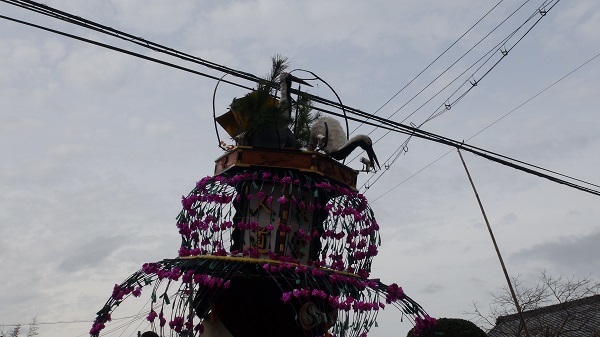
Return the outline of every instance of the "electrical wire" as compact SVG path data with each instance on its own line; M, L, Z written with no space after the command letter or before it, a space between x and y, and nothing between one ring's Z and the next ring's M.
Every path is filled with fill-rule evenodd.
M218 77L197 71L165 61L121 48L111 45L72 34L53 29L28 22L3 15L0 15L0 18L18 23L50 32L77 40L95 45L101 47L146 60L171 67L215 80L219 80ZM223 80L221 81L245 89L252 90L252 88L236 83L229 81Z
M165 46L115 29L68 13L38 2L27 0L0 0L6 3L10 4L73 24L124 40L152 50L205 66L209 68L241 78L255 82L262 80L252 74L227 67Z
M18 323L4 324L0 324L0 326L12 327L16 326L20 326L43 325L53 325L68 324L89 323L93 323L94 320L72 320L68 321L60 321L40 322ZM125 317L113 318L112 321L118 321L133 318L138 318L140 314L136 314L136 315L127 316Z
M165 61L111 45L90 39L31 23L2 15L0 15L0 18L43 30L60 35L105 48L156 63L194 74L206 77L215 80L249 90L254 89L231 81L224 80L211 75ZM360 110L313 95L307 93L303 93L297 90L291 89L290 91L294 93L300 93L309 97L312 101L336 108L340 109L361 117L369 117L369 114ZM313 105L312 109L336 116L344 118L343 114L338 113ZM361 123L362 119L348 116L347 118ZM369 122L365 123L375 126L376 124ZM380 128L389 129L382 125Z
M28 0L0 0L0 1L26 9L41 14L85 28L124 40L149 49L153 51L163 53L187 61L202 65L221 72L256 83L264 84L264 80L256 76L249 73L227 67L159 44L94 22L59 10L43 4ZM360 110L343 105L340 103L306 93L302 93L294 88L289 91L294 94L302 94L313 101L319 103L342 110L360 112ZM12 19L2 16L2 18L25 24L83 41L88 39L70 36L71 34L61 32L36 25L26 23L20 20ZM184 67L175 66L176 68L216 80L217 77L202 73L188 70ZM122 48L112 47L113 50L136 56L142 54L122 50ZM251 88L229 81L222 82L251 90ZM163 61L146 56L142 57L155 62L162 63ZM85 41L100 46L104 45L102 43ZM277 84L270 83L275 89Z
M131 42L143 47L188 61L206 66L256 83L263 83L264 80L246 72L241 71L213 63L180 51L159 44L94 22L50 7L30 0L0 0L1 1L10 4L45 15L70 23ZM71 34L61 32L37 25L30 24L23 21L1 16L3 18L49 31L65 36L73 38L134 56L141 55L142 58L165 65L172 66L176 68L210 78L214 80L218 80L216 76L212 76L204 73L194 71L184 67L179 66L137 53L130 52L123 49L98 42L78 37ZM314 102L345 111L352 112L358 115L367 116L362 110L347 106L340 103L294 89L289 90L294 94L303 94ZM222 81L225 83L251 90L251 88L229 81ZM318 111L325 112L329 112L327 110L317 108Z
M457 64L472 51L478 46L494 32L498 29L509 19L519 11L529 0L527 0L522 4L490 31L449 66L445 69L399 108L395 110L392 114L387 117L389 120L415 99ZM502 41L491 48L491 50L478 59L474 64L469 67L460 74L452 81L446 85L433 96L430 98L418 108L400 121L404 122L420 110L432 100L444 91L451 85L476 65L488 55L491 53L496 51L498 47L502 45ZM367 134L370 135L377 129L374 129ZM381 140L382 136L378 141Z
M469 141L481 134L505 118L521 108L565 79L591 62L600 57L600 52L586 61L563 76L531 97L485 127L467 139L466 141ZM376 198L369 202L374 203L391 192L403 184L428 168L455 150L451 149L410 176L392 187ZM592 186L600 188L600 185L595 184L579 179L561 174L554 171L549 171L551 172L576 181Z
M402 133L436 142L468 151L488 159L514 168L532 174L591 193L600 195L600 192L569 182L560 179L541 172L537 172L532 168L540 168L533 165L522 162L481 149L444 137L420 130L419 128L408 126L367 113L355 108L347 107L348 112L362 118L368 124L374 124L365 119L368 119L381 123L380 128ZM2 18L28 25L76 39L145 59L201 75L206 76L205 74L180 66L126 50L102 43L55 30L4 16L0 16ZM330 106L341 106L341 104L325 100L321 100ZM340 116L338 114L321 108L315 107L316 110ZM352 120L362 121L356 117L347 117ZM211 75L207 76L216 80L217 78ZM545 9L543 16L548 12ZM229 83L239 86L239 84ZM483 75L487 75L488 71ZM518 164L526 164L526 166Z
M115 29L98 24L93 22L33 1L1 0L0 1L42 14L52 17L106 34L133 42L143 47L148 48L154 51L159 51L185 60L204 65L206 61L190 55L132 35ZM4 16L0 16L2 18L58 34L92 44L130 55L138 57L206 77L210 78L214 80L219 80L217 77L196 71L151 57L82 37L15 19ZM289 91L294 94L302 94L314 102L345 111L351 112L361 116L369 116L365 112L349 106L307 93L300 92L294 88ZM213 67L213 69L223 69L222 71L228 74L250 80L256 83L261 83L265 81L253 75L226 67L218 65ZM229 81L222 80L222 82L250 90L251 88ZM322 108L314 107L317 111L329 113L329 111Z
M492 7L485 15L478 20L466 31L439 55L399 90L373 113L375 115L392 101L435 63L460 41L479 24L495 9L504 1L500 0L497 4ZM403 107L415 98L417 95L425 90L436 80L444 74L451 67L449 67L431 82L416 95L407 102L400 108L395 111L392 115L388 116L388 119L394 116ZM480 43L481 41L474 46L461 56L454 64L458 62ZM353 133L359 129L364 123L360 123L351 133ZM370 135L373 131L368 134Z
M356 109L351 109L351 113L366 119L350 118L357 121L362 121L360 126L364 124L371 125L388 129L388 133L392 131L407 134L409 135L409 140L413 136L433 141L467 151L490 160L559 183L593 194L600 195L599 191L584 187L541 172L542 171L561 176L598 187L600 186L577 179L505 156L452 140L448 138L429 133L419 130L420 126L444 113L449 109L439 111L433 114L420 125L417 127L408 127L401 124L376 118L376 114L400 93L407 86L405 86L373 114L368 114ZM149 57L144 55L113 46L59 31L0 15L1 18L24 24L92 44L168 66L216 80L220 79L217 77L213 76L168 62ZM453 101L450 107L457 103L476 86L478 82L489 74L506 55L503 51L502 57L498 60L470 87ZM248 73L233 71L229 68L221 68L217 65L213 63L208 63L204 66L220 71L225 72L244 79L254 81L254 76L248 76ZM494 122L470 138L469 140L476 136L497 122L539 95L560 81L559 80L507 114ZM83 321L76 321L40 322L34 323L39 325L58 324L90 323L91 321ZM310 95L317 100L321 99L320 103L334 107L340 107L343 109L344 105L323 99ZM405 180L393 188L393 189L411 178L436 162L444 156L442 156ZM534 23L517 41L507 52L516 46L535 25ZM124 319L133 318L129 324L146 314L138 315L114 319L115 321ZM251 88L229 81L222 81L228 84L251 90ZM107 331L108 334L115 332L125 325L121 325L110 331ZM378 121L380 125L369 123L370 120ZM389 192L389 191L374 200L375 202ZM2 326L15 326L18 324L5 324ZM390 163L393 164L398 157L398 156ZM19 324L18 325L26 326L31 324ZM328 112L327 110L320 108L321 111ZM541 11L542 17L548 12L546 10L543 15ZM30 1L23 1L26 3L34 3ZM12 3L12 1L7 1L1 0L8 3ZM562 80L572 72L560 79ZM593 60L600 55L594 56ZM573 72L582 67L583 65L573 71ZM554 7L558 1L550 8ZM536 23L541 20L541 16ZM375 182L382 176L380 175ZM125 332L122 330L121 335ZM481 66L478 70L482 70Z
M485 61L474 71L472 75L457 88L444 103L439 106L428 118L416 127L420 129L424 124L448 111L464 98L469 92L477 86L479 82L487 76L523 39L560 0L555 0L549 9L546 1L529 16L526 21L511 33L474 64L475 65L485 58ZM407 145L411 136L396 149L390 157L384 161L385 170L382 170L370 177L360 188L365 191L379 180L399 158L401 153L406 151ZM519 36L517 40L510 48L506 47L507 43L530 21L539 15L539 16L523 34ZM499 52L499 58L489 68L484 70L482 75L477 76L477 73ZM420 106L417 110L421 109L426 104L474 66L471 66L465 71L426 102ZM388 131L375 142L376 143L389 134ZM468 87L454 99L453 99L466 85ZM502 45L506 49L499 49Z
M506 56L500 49L515 33L520 28L517 28L501 41L497 43L474 63L463 71L431 97L423 103L415 110L400 121L403 123L417 112L423 108L439 95L447 89L483 60L487 60L477 69L479 70L488 62L493 55L499 51ZM526 0L488 33L482 38L471 48L448 67L439 75L426 85L426 86L388 117L388 119L394 116L402 109L453 67L477 46L481 43L509 19L519 11L530 0ZM471 78L475 75L471 75L468 79L463 82L437 109L423 122L418 127L422 127L425 123L440 115L445 111L449 110L469 92L474 87L472 84L466 92L462 94L460 98L449 104L450 99L467 83L471 83ZM387 163L383 166L390 167L396 161L401 153L406 153L410 136L396 149L384 163ZM390 133L386 132L373 143L376 144ZM360 153L349 161L352 162L364 153ZM375 128L367 134L370 135L378 128ZM528 20L532 18L531 14ZM478 81L474 82L476 86ZM521 23L520 27L524 26ZM394 158L394 160L389 159Z

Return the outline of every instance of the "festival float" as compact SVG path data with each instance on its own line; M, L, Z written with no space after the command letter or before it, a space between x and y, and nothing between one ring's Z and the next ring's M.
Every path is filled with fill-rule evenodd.
M216 129L221 126L236 144L228 145L217 135L218 144L226 152L215 161L214 174L200 179L190 193L182 198L182 209L177 218L176 227L182 237L177 257L145 264L122 283L115 285L111 296L97 315L90 332L90 336L100 336L105 328L111 325L111 316L124 301L133 301L144 294L149 297L150 307L146 312L151 328L141 336L178 336L297 337L312 336L365 337L375 325L378 312L384 309L397 309L399 317L413 321L416 337L432 334L436 322L395 283L386 284L371 275L371 266L381 244L379 225L365 197L356 190L358 173L377 168L378 162L370 139L363 135L350 138L337 119L320 115L312 110L309 97L292 88L293 83L310 86L308 82L286 72L286 59L275 57L270 75L248 94L232 101L229 110L221 116L214 115ZM369 157L361 160L364 166L360 172L340 162L358 147L364 149ZM297 99L292 99L292 92L298 93Z

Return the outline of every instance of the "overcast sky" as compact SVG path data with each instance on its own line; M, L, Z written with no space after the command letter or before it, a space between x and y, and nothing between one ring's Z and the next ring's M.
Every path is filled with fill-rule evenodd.
M0 193L0 326L37 319L41 322L91 321L110 295L113 287L148 262L176 256L180 240L174 220L181 207L179 199L193 188L197 180L212 173L215 159L223 153L218 147L212 117L213 80L0 19ZM335 89L344 104L374 113L496 5L497 1L466 0L444 1L169 1L45 1L47 5L217 63L264 77L270 70L270 58L277 53L288 57L292 67L314 71ZM421 128L458 140L467 140L503 116L508 115L467 143L600 185L599 59L593 59L600 51L600 3L595 0L571 0L558 3L463 100ZM492 293L504 285L504 277L475 198L455 149L413 138L406 152L365 192L381 226L383 241L372 275L387 283L398 283L434 317L463 317L475 301L485 308ZM532 282L544 268L552 275L600 278L600 214L600 198L464 153L510 274ZM418 125L450 98L454 88L435 94L517 28L543 3L530 1L497 30L493 29L524 1L505 1L377 114ZM216 76L223 74L3 3L0 14L123 47ZM371 336L403 336L411 325L397 321L398 311L386 309ZM87 336L91 323L41 325L39 335L49 337ZM387 160L407 137L392 133L374 145L380 161ZM225 112L232 99L248 91L222 84L216 94L217 113ZM415 99L410 99L475 45L478 46ZM322 83L308 92L334 100L336 96ZM480 76L473 67L459 82ZM556 84L552 84L590 60L587 64ZM370 133L371 129L363 125L356 133ZM130 315L117 309L112 318ZM370 137L377 140L384 132L376 130ZM373 175L360 174L360 185ZM477 42L494 30L488 40Z

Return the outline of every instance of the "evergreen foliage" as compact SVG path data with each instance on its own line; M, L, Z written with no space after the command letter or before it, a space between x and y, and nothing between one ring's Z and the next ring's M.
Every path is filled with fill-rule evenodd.
M14 328L12 332L10 332L8 336L11 337L18 337L20 333L21 327L20 323L19 325L18 323Z
M483 330L473 323L467 320L456 318L441 318L437 319L435 337L486 337L486 334ZM415 337L412 329L407 333L407 337Z
M34 316L29 326L29 331L28 329L27 337L34 337L38 335L39 335L38 330L39 328L37 318L38 317Z
M273 91L277 86L277 81L281 73L288 68L288 58L276 54L272 59L272 66L271 71L267 76L258 83L256 90L247 94L243 97L232 101L230 108L233 110L241 111L249 117L247 129L248 133L259 132L267 128L275 126L287 126L290 122L285 114L282 114L278 106L277 100L273 98Z
M278 100L274 98L278 86L280 75L289 68L288 58L280 55L276 55L271 59L272 63L271 71L264 79L260 80L255 90L240 98L234 98L230 105L230 109L241 113L247 121L246 132L248 137L251 139L253 134L274 128L287 127L294 133L299 146L306 148L309 142L310 136L310 125L321 115L313 112L310 99L306 97L299 97L297 101L292 107L296 114L290 119L288 114L283 111L279 104Z
M317 119L322 115L318 112L312 112L312 106L310 100L304 97L301 97L298 102L298 107L294 130L297 142L304 148L307 148L310 142L310 127L314 122Z
M32 321L28 324L29 328L27 332L27 337L34 337L39 335L39 324L37 318L38 317L33 316ZM22 330L22 326L20 323L15 325L13 329L7 333L3 332L5 331L0 330L0 337L20 337L20 335Z

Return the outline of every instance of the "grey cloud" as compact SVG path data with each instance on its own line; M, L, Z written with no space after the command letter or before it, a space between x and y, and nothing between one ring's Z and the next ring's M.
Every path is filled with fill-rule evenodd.
M513 225L518 222L519 218L515 213L512 212L503 216L499 223L499 225Z
M445 289L442 285L438 284L429 284L419 290L422 291L420 292L431 294L440 292L444 290Z
M600 255L600 231L597 231L592 234L586 236L574 237L563 237L558 240L550 242L542 243L516 253L512 256L518 260L540 260L568 270L593 271L600 269L600 261L598 258Z
M72 272L99 264L112 254L116 250L125 245L130 240L125 236L120 236L104 237L98 237L88 242L73 250L71 256L68 257L60 264L59 269L67 272Z
M45 321L69 321L92 317L109 296L112 287L139 268L141 263L176 256L180 238L175 225L181 194L187 194L197 180L213 172L214 160L223 153L217 148L212 117L214 81L4 21L0 33L0 118L0 270L7 271L0 297L0 318L16 323L34 313ZM51 6L218 63L261 76L268 71L271 56L278 52L290 58L292 67L313 70L333 86L345 104L373 113L493 5L473 0L363 3L356 1L305 2L257 1L198 2L132 1L82 2L51 0ZM383 245L375 263L381 271L372 275L397 282L431 313L455 318L472 301L486 301L490 290L501 286L502 276L474 197L456 152L450 154L371 205L382 228ZM575 236L591 234L586 223L598 218L597 200L556 188L549 182L469 155L465 156L504 252L518 252L509 265L511 274L528 274L529 260L594 271L598 235L556 239L568 232ZM504 62L457 106L424 126L426 130L459 140L474 134L595 54L594 43L582 43L581 34L600 34L597 25L587 27L600 5L599 1L581 0L569 10L553 11L543 20L545 29L534 29L541 39L525 39ZM600 164L597 109L598 71L592 63L481 134L471 144L593 182ZM409 149L366 194L371 202L448 151L445 147L414 138ZM4 4L2 10L21 18L118 45L204 72L208 69L68 25ZM387 117L455 59L450 52L380 112ZM216 95L216 111L225 112L233 97L244 95L247 90L221 84ZM406 136L391 134L375 146L380 161L391 155ZM43 326L39 334L50 337L81 334L81 325ZM438 81L394 118L401 120L445 84ZM457 45L456 57L474 45L480 35L470 34ZM421 123L436 107L427 105L405 122ZM333 94L323 85L310 88L309 93L330 98ZM461 71L454 67L441 79L448 80ZM476 30L482 35L496 23L490 22ZM443 104L449 95L443 93L431 104ZM488 16L499 21L507 7ZM551 42L557 46L550 53L543 47ZM374 175L359 174L360 184ZM545 21L560 17L562 25ZM378 139L384 130L379 130L370 137ZM127 314L119 309L114 318ZM463 61L468 66L475 57Z

